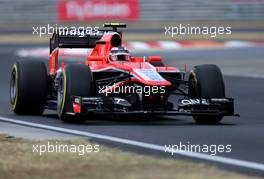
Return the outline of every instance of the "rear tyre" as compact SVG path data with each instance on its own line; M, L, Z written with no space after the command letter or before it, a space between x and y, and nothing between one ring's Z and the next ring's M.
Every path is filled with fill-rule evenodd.
M200 66L195 66L191 72L189 79L190 85L189 90L189 94L190 98L225 98L225 87L223 78L220 68L215 65L198 65ZM212 124L220 122L222 120L223 116L213 115L210 115L206 116L193 116L193 119L198 123L202 124L206 124L210 123Z
M70 115L67 114L67 106L71 99L71 96L76 96L87 97L92 96L92 73L89 67L85 65L77 64L72 64L65 66L65 67L58 80L59 80L58 94L57 103L57 110L59 118L63 121L72 123L75 122L79 123L80 122L84 122L85 120L84 118Z
M41 115L44 111L46 103L47 79L47 72L46 67L44 62L27 60L23 60L15 63L12 68L10 84L10 100L13 112L20 115L26 114L33 115Z

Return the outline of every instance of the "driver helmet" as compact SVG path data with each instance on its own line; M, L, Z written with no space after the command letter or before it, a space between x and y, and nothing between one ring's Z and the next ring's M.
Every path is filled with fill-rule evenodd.
M128 61L130 57L130 53L129 52L125 47L121 46L117 47L113 47L110 52L109 55L109 59L113 61Z

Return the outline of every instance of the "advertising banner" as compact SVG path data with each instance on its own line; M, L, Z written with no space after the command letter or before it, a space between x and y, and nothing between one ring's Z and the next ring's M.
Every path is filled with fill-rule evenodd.
M139 13L138 0L59 0L58 3L58 17L60 21L82 21L103 20L137 20Z

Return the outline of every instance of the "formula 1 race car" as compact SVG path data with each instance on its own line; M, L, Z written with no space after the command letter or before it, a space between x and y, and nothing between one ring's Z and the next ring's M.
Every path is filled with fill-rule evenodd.
M66 122L73 122L88 119L90 115L100 114L121 115L172 115L183 115L192 116L197 123L217 123L225 116L234 116L234 104L233 99L225 97L225 87L223 77L219 68L215 65L202 65L196 66L190 71L183 71L176 67L164 65L162 57L158 56L150 56L146 59L142 57L132 57L127 49L122 46L122 33L118 28L125 28L127 24L115 23L104 23L105 28L93 33L88 33L84 36L69 34L62 34L55 31L50 41L50 50L49 73L47 71L45 63L40 61L26 60L17 61L12 68L10 88L10 94L12 109L16 114L28 114L41 115L45 109L57 110L58 115L60 119ZM92 51L83 64L59 62L59 48L92 48Z

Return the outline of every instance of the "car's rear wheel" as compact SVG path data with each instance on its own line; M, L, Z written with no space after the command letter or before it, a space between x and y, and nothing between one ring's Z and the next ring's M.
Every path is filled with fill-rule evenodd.
M215 65L200 65L194 67L190 74L189 81L190 82L189 93L190 98L225 98L225 87L223 78L220 68ZM194 120L198 123L217 123L221 121L223 117L224 116L214 115L208 115L206 116L193 116Z
M92 73L89 67L85 65L79 64L70 64L64 67L63 72L62 72L58 79L59 81L58 92L57 103L57 107L58 115L61 120L65 122L84 122L85 118L78 116L67 115L67 107L70 101L72 96L76 96L87 97L92 96Z
M12 68L10 84L10 98L12 109L16 114L24 114L41 115L44 110L46 102L47 82L47 72L46 67L44 62L27 60L22 60L15 63Z

